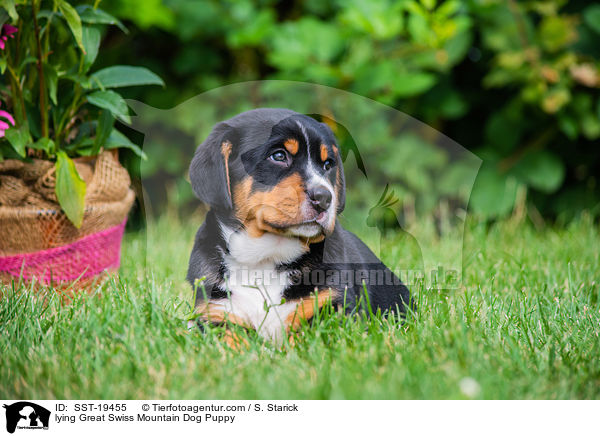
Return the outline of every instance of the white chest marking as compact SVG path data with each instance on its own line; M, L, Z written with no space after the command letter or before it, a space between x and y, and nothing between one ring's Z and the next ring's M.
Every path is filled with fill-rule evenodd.
M228 244L229 254L224 256L224 263L227 271L225 280L220 287L230 295L228 299L214 302L229 312L239 317L256 329L261 336L280 343L284 336L284 320L297 308L295 303L281 303L284 291L291 283L288 271L277 271L277 265L295 260L304 253L305 249L298 239L269 234L254 239L242 230L236 232L222 225L222 233Z

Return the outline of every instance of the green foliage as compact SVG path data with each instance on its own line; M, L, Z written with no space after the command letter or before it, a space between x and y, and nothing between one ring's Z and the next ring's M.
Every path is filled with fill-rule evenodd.
M28 125L24 124L17 128L12 128L7 130L5 136L15 152L21 157L24 158L26 155L26 149L27 145L31 143L31 138L29 133Z
M93 66L98 57L101 40L107 25L113 25L125 31L123 24L110 14L90 5L73 6L65 0L31 0L21 2L5 1L0 4L0 14L6 26L10 21L18 30L6 42L5 49L0 52L2 75L0 79L0 93L6 110L15 117L16 125L6 130L5 140L0 140L0 159L9 157L24 159L35 157L56 160L57 196L61 206L71 221L78 227L83 217L85 186L69 156L97 154L104 148L126 147L143 157L141 149L122 135L113 124L115 118L124 123L130 123L129 110L122 96L114 88L144 85L165 85L159 77L145 68L118 65L93 71Z
M105 109L125 123L130 123L130 119L127 105L123 98L117 93L113 91L96 91L87 95L87 102L104 110Z
M76 7L76 9L80 17L82 22L90 24L97 24L114 25L118 27L122 32L127 33L128 31L126 27L117 19L99 8L84 4Z
M474 188L470 200L470 206L475 212L485 214L493 217L506 215L511 211L515 202L517 190L517 184L514 178L507 180L500 175L490 164L483 166L478 176L477 183Z
M164 82L155 74L145 68L117 65L100 70L91 75L92 88L113 88L133 86L144 85L164 85Z
M56 174L56 182L55 191L58 199L65 213L71 222L78 228L81 226L83 220L85 205L84 201L86 189L86 184L80 176L73 161L67 155L64 151L57 151Z
M477 180L483 190L496 193L501 183L509 194L515 184L526 193L533 214L537 208L545 215L556 217L566 211L557 207L569 201L572 213L584 209L600 211L596 174L600 173L600 161L594 145L600 138L600 37L598 5L585 2L545 1L475 1L357 0L333 2L299 1L223 2L204 0L193 5L183 0L148 3L137 8L112 0L103 0L103 6L117 16L130 20L142 30L134 30L136 41L143 41L140 60L168 78L169 87L166 92L151 90L127 93L131 96L160 107L172 107L190 97L221 85L253 79L285 79L325 84L363 95L402 110L439 130L487 161L488 171ZM476 211L484 216L506 215L514 209L516 199L509 195L503 206L473 202ZM128 39L120 35L122 46L112 53L115 61L130 57ZM163 163L185 172L190 157L184 154L182 161ZM393 178L382 181L398 184L402 176L396 172ZM365 153L373 151L368 142L358 144ZM571 196L575 185L582 195Z
M81 20L76 10L69 3L64 0L55 0L54 4L62 14L62 16L66 21L72 33L79 48L85 53L85 49L83 45L83 37Z

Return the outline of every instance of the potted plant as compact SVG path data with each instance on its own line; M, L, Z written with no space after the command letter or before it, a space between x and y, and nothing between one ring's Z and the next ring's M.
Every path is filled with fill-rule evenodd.
M112 24L126 31L120 21L93 5L73 6L65 0L4 0L0 5L0 281L7 282L21 278L59 287L77 280L83 283L119 266L120 246L126 218L134 200L128 173L118 160L117 149L127 147L143 158L143 151L115 128L115 121L130 123L127 104L115 89L126 86L164 84L158 76L144 68L120 65L94 70L103 30Z

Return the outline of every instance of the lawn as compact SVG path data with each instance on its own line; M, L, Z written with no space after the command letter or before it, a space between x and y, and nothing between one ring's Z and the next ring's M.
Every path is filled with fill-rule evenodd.
M5 287L0 306L2 363L0 369L0 398L89 399L141 398L382 399L545 399L600 398L600 304L599 300L600 238L597 226L584 218L565 227L536 230L527 224L506 221L492 225L469 224L465 246L465 280L459 290L429 290L421 286L413 287L419 309L402 324L395 320L355 319L325 313L312 327L304 326L292 348L276 349L250 334L248 349L235 351L223 345L221 329L211 328L205 334L185 328L193 293L182 279L198 221L165 217L156 222L157 237L148 236L148 260L144 263L147 235L140 233L126 234L121 274L90 295L82 296L66 306L50 290L48 304L24 287L16 291ZM383 253L397 253L396 237L384 242ZM434 245L444 250L443 238Z

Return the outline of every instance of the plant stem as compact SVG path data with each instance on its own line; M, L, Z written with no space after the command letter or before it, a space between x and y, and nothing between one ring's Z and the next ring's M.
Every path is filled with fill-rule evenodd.
M18 65L18 61L13 54L8 44L5 49L6 53L7 65L6 70L9 74L10 85L12 97L12 109L17 121L19 125L27 123L27 118L21 84L13 68L13 63Z
M509 156L501 160L498 165L500 172L505 173L513 167L527 154L532 151L544 148L551 139L552 139L556 132L555 126L551 126L536 136L533 140L521 147Z
M515 0L508 0L508 9L516 22L517 31L521 46L526 58L533 68L539 67L539 63L527 33L526 23L521 10Z
M45 31L43 36L44 42L43 48L46 55L46 61L48 61L48 58L51 53L50 46L50 34L52 19L54 15L50 14L47 18ZM55 138L56 138L56 134L57 128L56 112L55 109L52 113L52 126ZM56 7L56 2L54 2L54 7Z
M24 121L24 110L21 109L22 105L22 93L20 92L20 88L18 80L12 67L7 60L7 70L9 73L9 77L11 85L12 102L13 110L18 122L21 123Z
M75 115L81 106L84 102L81 98L81 86L77 83L74 88L74 95L71 103L64 113L60 120L58 128L55 133L56 143L57 148L60 148L60 144L62 141L63 131L67 124L69 119Z
M22 118L22 122L26 124L28 123L28 119L26 109L23 93L23 83L13 70L12 73L15 78L17 86L17 91L19 98L19 103L21 107ZM21 60L21 45L25 42L22 42L23 38L23 32L17 32L17 37L15 55L15 66L19 65ZM18 28L23 28L24 20L21 18L19 18L18 23Z
M32 1L32 7L34 27L37 49L39 80L39 95L42 136L43 137L48 139L48 115L46 97L46 89L43 68L43 56L39 32L39 27L37 19L37 6L36 8L37 0Z

